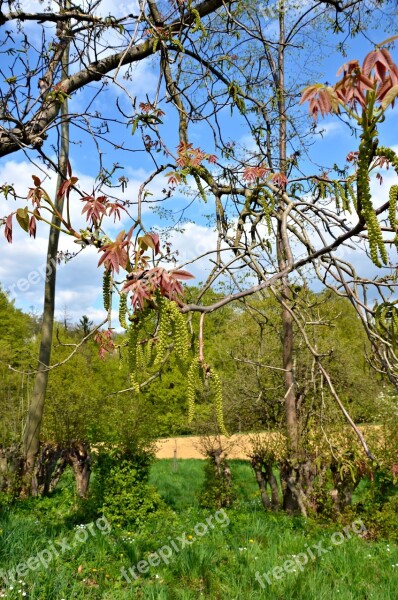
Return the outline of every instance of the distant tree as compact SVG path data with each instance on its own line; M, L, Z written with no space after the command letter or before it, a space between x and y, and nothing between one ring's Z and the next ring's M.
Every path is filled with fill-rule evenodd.
M93 321L89 319L88 315L83 315L81 319L80 318L78 327L82 332L84 337L88 336L89 334L92 330L93 325Z

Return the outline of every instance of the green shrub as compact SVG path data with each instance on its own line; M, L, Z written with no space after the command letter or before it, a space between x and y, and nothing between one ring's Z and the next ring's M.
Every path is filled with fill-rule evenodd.
M103 505L101 511L107 518L111 522L120 527L135 525L140 525L144 523L149 513L153 513L163 506L163 502L154 487L148 484L147 480L142 478L142 474L138 468L128 460L123 459L112 467L109 472L105 488Z
M5 509L9 508L13 503L15 499L15 497L12 493L4 492L0 492L0 511L2 511Z
M231 506L236 496L230 481L226 476L224 469L221 468L219 473L213 461L210 459L206 462L204 470L205 478L202 490L199 496L199 502L202 507L211 509Z
M345 510L343 517L345 522L359 518L363 521L368 531L368 536L372 538L384 538L393 541L398 541L398 488L394 477L390 471L380 468L373 473L372 479L367 478L357 497L359 500Z
M164 506L164 503L154 487L148 483L150 467L154 458L153 451L138 446L124 449L117 448L105 449L101 451L96 460L94 466L93 497L99 514L104 514L110 522L117 526L137 526L142 525L150 514L155 512Z

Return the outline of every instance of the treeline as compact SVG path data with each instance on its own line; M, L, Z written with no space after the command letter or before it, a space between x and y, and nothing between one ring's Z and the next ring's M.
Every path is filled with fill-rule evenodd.
M98 345L92 338L81 346L71 359L51 371L47 396L42 439L57 442L80 439L91 443L123 441L134 431L145 428L147 437L169 436L201 432L217 433L215 409L210 386L205 381L201 391L196 392L194 420L188 423L187 388L186 375L179 370L177 360L172 358L156 377L138 393L131 389L127 341L127 334L115 334L115 347L104 360L100 358ZM244 305L230 306L207 316L204 331L204 351L206 359L214 368L222 381L225 423L229 432L265 430L279 431L283 424L283 373L281 369L281 320L279 306L272 296L264 296ZM329 372L336 390L355 421L359 423L378 423L380 415L380 399L392 393L388 383L370 368L366 357L370 350L360 322L348 301L325 293L317 294L305 289L297 289L296 298L307 321L303 324ZM40 320L19 310L0 291L0 315L2 324L0 338L0 424L1 445L6 446L20 440L34 377L40 331ZM302 331L295 332L294 368L299 386L298 397L304 428L321 421L325 425L341 421L340 412L303 340ZM57 322L52 364L63 362L82 338L94 326L85 314L79 323L70 326ZM193 352L197 346L198 322L194 315L191 326ZM194 297L197 291L191 287L187 294ZM216 298L216 292L207 292Z

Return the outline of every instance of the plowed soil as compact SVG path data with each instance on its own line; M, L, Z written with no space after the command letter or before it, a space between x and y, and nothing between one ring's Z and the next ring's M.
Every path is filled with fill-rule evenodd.
M162 459L170 458L185 459L206 459L204 452L201 452L201 438L198 436L190 436L186 437L180 437L161 439L157 440L157 450L156 457ZM231 459L248 459L248 453L250 446L250 439L253 437L249 434L236 434L228 438L221 436L222 447L228 448L228 457ZM273 434L260 434L268 437Z

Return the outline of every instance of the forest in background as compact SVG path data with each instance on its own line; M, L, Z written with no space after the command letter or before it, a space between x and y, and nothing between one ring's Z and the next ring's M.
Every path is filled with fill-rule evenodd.
M128 334L115 334L115 349L101 359L98 343L90 340L80 347L72 359L51 371L43 429L43 440L63 443L78 439L92 443L120 441L138 427L145 427L152 438L201 433L218 434L210 388L204 389L197 401L197 412L193 423L189 425L186 379L174 359L138 394L121 391L130 387ZM266 367L280 362L281 322L276 301L268 294L254 300L250 310L241 304L231 305L209 316L206 329L205 343L207 356L220 375L224 392L224 417L228 433L283 430L282 373ZM315 333L320 349L327 353L326 363L335 381L338 392L357 424L381 424L387 404L395 398L394 389L388 381L374 372L366 357L371 350L358 318L347 300L337 298L327 292L316 294L307 289L297 290L296 302L300 303L301 296L311 300L311 319L318 324ZM20 442L31 392L40 331L40 316L22 313L1 291L0 317L2 323L1 348L1 437L3 445ZM332 428L342 426L344 422L327 388L314 377L314 361L297 335L298 344L295 353L295 368L307 388L298 391L303 397L306 426ZM79 323L59 322L55 324L54 363L62 362L70 353L70 344L75 344L95 327L89 316L83 315ZM192 319L192 348L197 343L198 319ZM187 298L194 297L198 289L187 288ZM217 299L216 292L207 292L207 299Z

